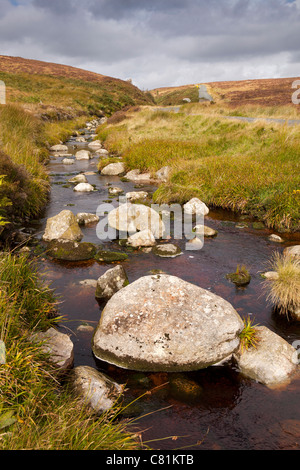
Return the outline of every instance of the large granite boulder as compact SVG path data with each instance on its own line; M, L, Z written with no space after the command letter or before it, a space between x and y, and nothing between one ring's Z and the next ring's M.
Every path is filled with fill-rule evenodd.
M108 215L108 222L111 227L119 231L126 232L133 234L137 232L137 231L150 230L156 238L161 238L165 230L165 227L158 212L149 207L142 204L136 204L126 203L121 205L117 208L112 210Z
M47 220L46 228L42 238L43 240L48 242L57 239L61 239L75 241L79 241L83 238L83 234L80 229L75 216L70 210L64 210L55 216Z
M104 309L93 339L93 352L97 358L116 365L122 368L144 371L165 371L172 372L196 370L204 368L217 363L232 355L238 348L240 343L239 333L243 330L244 325L242 320L231 304L220 297L206 290L173 276L162 274L154 276L146 276L139 279L118 292L109 300Z

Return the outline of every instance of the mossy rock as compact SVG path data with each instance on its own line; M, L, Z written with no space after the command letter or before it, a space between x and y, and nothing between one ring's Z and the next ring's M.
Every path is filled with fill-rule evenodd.
M105 251L101 250L99 251L98 251L94 257L95 260L101 262L110 263L120 261L124 261L128 259L128 255L124 253L120 252Z
M249 284L251 280L251 275L246 271L238 271L240 272L231 273L226 275L226 278L238 286L244 286Z
M252 224L252 228L256 230L261 230L265 229L265 225L261 222L255 222Z
M173 375L171 374L169 378L170 388L171 395L176 399L182 401L189 402L197 402L201 398L202 392L202 387L196 382L186 377L182 374L177 374Z
M69 261L84 261L88 260L93 259L97 252L97 248L92 243L61 240L54 240L49 243L47 251L48 256L58 260Z

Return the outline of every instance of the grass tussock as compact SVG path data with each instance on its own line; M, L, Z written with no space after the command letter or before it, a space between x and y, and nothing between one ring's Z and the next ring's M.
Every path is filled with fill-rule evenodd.
M156 171L164 166L171 166L171 177L167 184L162 185L153 196L157 203L185 202L192 197L199 197L209 206L244 212L263 221L267 227L283 231L296 231L300 229L300 151L299 147L300 127L261 122L253 123L230 121L219 115L191 115L156 112L150 109L145 109L131 116L131 120L114 125L104 125L99 128L99 138L105 141L106 148L122 155L128 168L152 171Z
M287 316L295 311L300 309L300 260L285 254L281 254L276 251L270 263L270 268L278 274L277 278L264 281L264 287L268 294L267 298L280 313Z
M55 122L44 122L16 105L9 104L0 108L0 139L1 143L0 156L0 175L4 176L0 189L0 198L6 199L6 215L9 220L12 216L25 217L36 217L44 207L48 199L50 187L49 179L45 164L48 158L48 147L68 137L75 128L82 126L85 121L82 117L74 120Z
M239 336L240 336L240 348L242 353L246 350L247 352L249 348L256 348L259 341L256 326L257 328L258 324L254 324L254 320L249 317L248 317L243 320L244 324L244 328L243 329Z
M120 404L97 419L74 395L71 388L65 385L39 344L30 342L30 334L34 331L55 326L60 319L55 314L56 300L51 290L43 284L38 274L35 260L30 260L27 255L16 255L10 253L1 255L0 264L0 340L4 342L6 349L6 362L0 365L0 391L1 395L0 416L0 450L137 450L140 445L135 435L127 430L127 423L119 419Z

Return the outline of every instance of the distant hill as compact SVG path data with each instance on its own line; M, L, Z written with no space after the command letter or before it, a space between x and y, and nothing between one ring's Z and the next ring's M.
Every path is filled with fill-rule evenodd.
M7 94L7 102L20 104L27 110L45 117L63 117L80 115L81 113L95 115L105 114L110 115L114 112L126 106L146 105L153 104L152 96L143 92L130 82L84 70L70 66L16 57L0 56L0 80L5 81Z
M233 107L248 105L271 106L294 106L291 99L293 91L292 84L295 80L299 80L299 76L293 78L261 79L234 81L225 81L204 83L216 103L226 105ZM184 86L158 88L150 91L158 104L165 105L171 105L182 104L184 98L188 98L193 102L198 102L198 90L196 84L192 84Z

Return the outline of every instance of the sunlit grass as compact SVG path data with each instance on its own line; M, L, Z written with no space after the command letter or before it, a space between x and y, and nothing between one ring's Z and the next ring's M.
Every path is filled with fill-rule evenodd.
M108 150L122 155L128 169L137 168L154 172L165 166L170 166L171 171L170 181L160 186L154 197L157 203L185 202L193 196L199 197L208 205L236 211L242 211L261 220L270 228L286 231L294 231L300 229L300 167L300 127L276 124L235 122L224 119L220 116L208 115L188 116L183 113L176 114L152 110L148 108L134 114L129 114L126 120L119 124L101 126L98 131Z
M254 324L254 320L249 317L248 317L243 320L244 322L244 327L242 331L239 336L240 336L240 347L242 354L245 350L247 351L251 348L256 348L259 341L256 328L259 324Z
M30 341L31 331L45 330L63 320L55 315L57 302L52 291L44 285L35 265L36 260L29 259L27 255L2 254L0 261L0 340L4 342L6 347L6 362L0 366L0 391L1 395L0 416L0 450L137 450L141 445L140 441L134 433L128 431L128 422L119 419L121 403L117 403L111 410L97 417L75 396L71 386L66 386L65 379L58 372L55 366L41 349L41 345Z
M297 309L300 309L300 260L285 254L281 254L276 252L273 256L270 262L270 269L279 275L274 279L264 280L264 286L268 294L267 297L273 306L277 308L280 313L287 316Z

